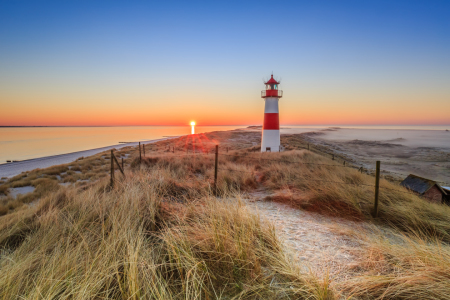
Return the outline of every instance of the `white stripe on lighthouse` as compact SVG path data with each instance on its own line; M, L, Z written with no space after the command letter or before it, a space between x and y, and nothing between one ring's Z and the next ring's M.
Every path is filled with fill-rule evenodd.
M261 151L262 152L266 152L268 147L269 149L272 152L276 152L280 151L280 131L278 130L263 130L262 138Z
M265 109L264 113L279 113L278 104L278 98L266 98L265 101Z

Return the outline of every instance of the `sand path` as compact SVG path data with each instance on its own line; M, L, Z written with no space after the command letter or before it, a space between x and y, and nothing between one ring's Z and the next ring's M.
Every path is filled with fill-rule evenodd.
M345 280L349 275L351 269L356 265L358 260L364 247L364 235L370 234L366 224L354 222L343 219L326 216L293 208L284 204L268 201L262 201L267 194L261 191L250 194L251 199L247 202L250 208L260 215L261 218L273 223L276 229L278 235L284 242L287 249L291 254L295 261L301 264L305 271L310 270L319 276L325 276L328 272L332 280L337 281Z

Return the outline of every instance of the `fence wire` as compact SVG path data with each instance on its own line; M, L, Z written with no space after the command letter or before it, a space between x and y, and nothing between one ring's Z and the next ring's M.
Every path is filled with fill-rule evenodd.
M348 168L359 169L363 166L360 166L360 168L351 166L347 166L335 164L328 164L312 163L308 163L298 162L286 160L273 159L257 158L249 157L247 156L237 155L221 154L219 155L233 157L238 157L253 160L258 160L278 162L290 163L294 164L311 165L317 165L335 167L343 167Z
M219 156L224 156L236 158L239 158L256 161L266 161L287 163L291 164L306 165L315 165L329 167L338 167L349 168L357 170L363 170L363 166L356 167L349 165L329 164L315 163L311 163L297 162L288 160L278 159L258 158L241 155L219 153ZM154 158L159 157L167 158L176 157L191 156L196 156L215 155L214 150L206 152L198 153L189 153L176 155L172 152L169 152L165 155L157 155L159 156L149 155L151 156L146 155L143 157L148 158ZM341 182L310 179L306 179L306 181L310 181L331 183L340 184L357 185L364 186L375 187L375 185L362 184ZM246 171L231 169L218 168L218 170L224 171L228 171L246 173L254 174L256 171ZM384 189L390 190L402 193L406 193L411 194L412 192L408 190L404 191L380 186L379 188ZM355 165L355 163L346 161L343 161ZM306 147L302 149L307 149Z

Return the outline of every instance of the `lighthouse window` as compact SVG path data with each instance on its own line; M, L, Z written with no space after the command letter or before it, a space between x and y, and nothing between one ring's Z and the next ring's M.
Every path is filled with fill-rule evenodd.
M274 88L276 91L277 89L277 85L275 83Z
M266 90L271 90L271 86L270 85L266 85Z

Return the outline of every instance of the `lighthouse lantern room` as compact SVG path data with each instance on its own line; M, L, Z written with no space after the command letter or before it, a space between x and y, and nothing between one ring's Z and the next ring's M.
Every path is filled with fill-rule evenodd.
M278 89L280 82L276 81L271 74L271 78L265 84L266 89L262 91L261 96L265 101L264 118L263 128L262 133L261 152L280 152L280 141L279 118L279 109L278 102L280 97L281 99L283 92Z

